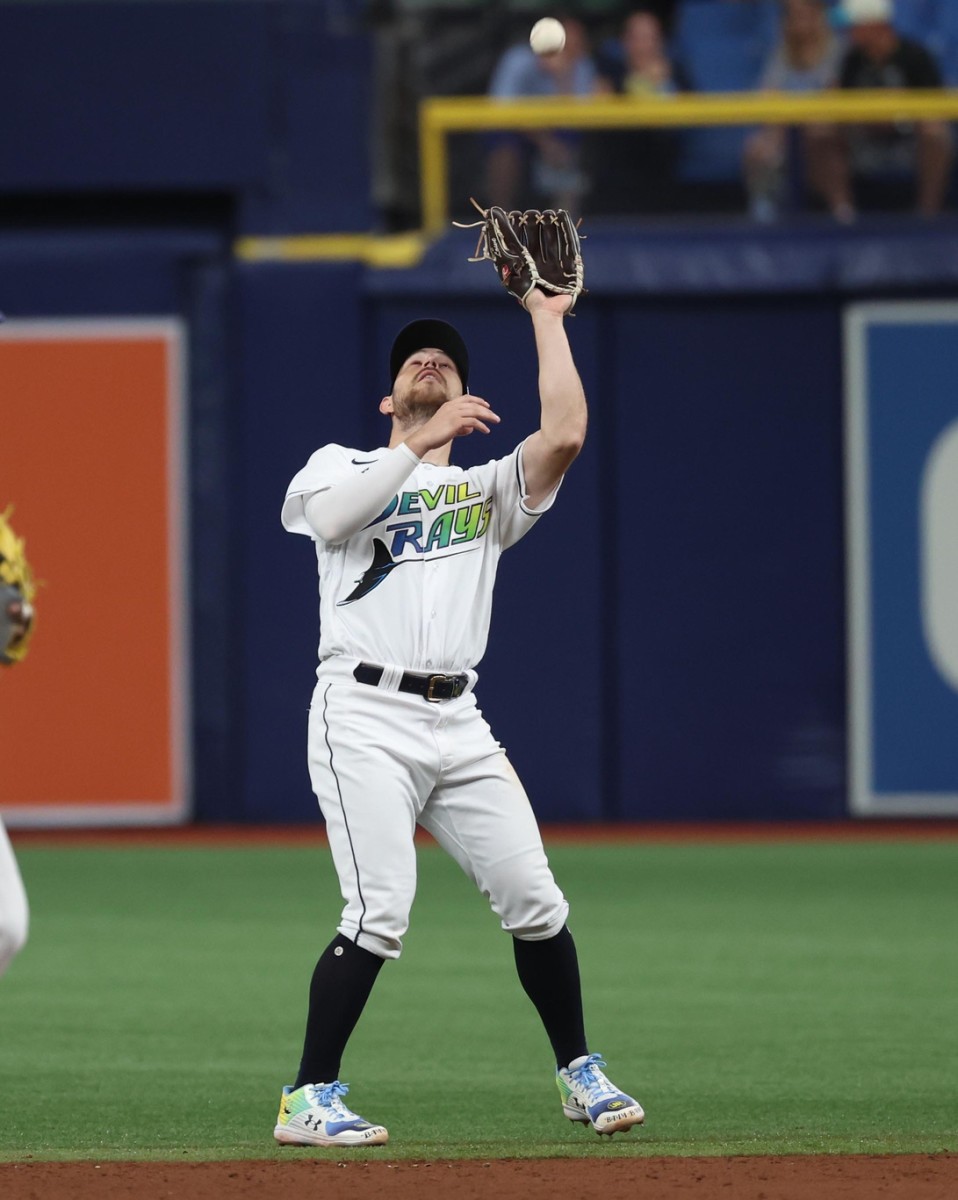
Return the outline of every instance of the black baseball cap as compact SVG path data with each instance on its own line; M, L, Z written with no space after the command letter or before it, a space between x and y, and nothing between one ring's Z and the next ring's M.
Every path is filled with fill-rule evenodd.
M427 318L414 321L404 327L395 338L390 355L390 377L393 384L406 359L418 351L427 348L434 348L446 353L455 365L464 390L468 385L469 359L467 347L461 335L450 323L437 319Z

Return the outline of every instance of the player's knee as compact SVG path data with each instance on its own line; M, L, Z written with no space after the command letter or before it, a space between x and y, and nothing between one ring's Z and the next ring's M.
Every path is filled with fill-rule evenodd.
M539 849L532 849L527 853L513 856L501 863L484 881L483 889L504 930L523 940L536 940L550 938L558 933L568 916L569 906L553 875L543 852Z
M384 936L368 930L364 930L355 935L348 935L362 948L384 959L396 959L400 956L402 949L402 939L395 936Z
M348 900L341 914L338 931L346 938L379 957L393 959L400 956L415 894L414 882L402 887L394 881L386 883L367 881L367 886Z
M385 959L396 959L401 955L403 943L402 939L407 927L407 923L399 923L393 920L380 921L364 919L361 925L345 920L338 926L338 932L363 949Z
M502 914L502 929L519 939L531 941L546 940L556 936L566 923L569 913L569 905L560 892L549 901L526 905L512 912Z

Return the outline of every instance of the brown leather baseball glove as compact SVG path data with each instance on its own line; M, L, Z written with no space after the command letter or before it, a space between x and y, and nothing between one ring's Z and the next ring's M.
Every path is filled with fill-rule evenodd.
M483 218L471 224L454 223L460 228L480 228L480 234L475 254L469 261L492 261L503 284L524 307L531 292L536 288L548 294L563 294L571 296L570 313L583 289L584 267L577 225L565 209L510 211L494 206L484 210L474 199L473 203Z

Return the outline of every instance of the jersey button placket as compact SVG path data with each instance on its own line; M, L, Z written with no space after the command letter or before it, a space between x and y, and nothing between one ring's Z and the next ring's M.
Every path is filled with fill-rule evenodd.
M434 585L435 569L438 564L428 556L424 565L424 580L422 592L422 612L424 645L426 652L429 656L425 661L426 669L432 669L436 661L438 649L435 637L435 620L437 616L437 607L434 592Z

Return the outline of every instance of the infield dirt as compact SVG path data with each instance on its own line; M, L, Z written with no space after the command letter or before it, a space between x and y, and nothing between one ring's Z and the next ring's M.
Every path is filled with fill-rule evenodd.
M580 1161L559 1159L434 1162L355 1162L310 1158L286 1162L156 1163L0 1163L0 1194L7 1200L44 1200L52 1196L66 1196L73 1200L166 1200L220 1200L224 1198L287 1200L290 1196L317 1195L340 1200L550 1200L572 1189L578 1200L710 1200L714 1197L742 1200L953 1200L958 1194L958 1154L896 1156L828 1156L673 1158Z

